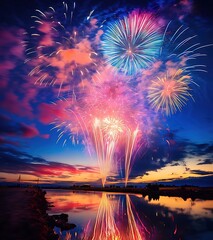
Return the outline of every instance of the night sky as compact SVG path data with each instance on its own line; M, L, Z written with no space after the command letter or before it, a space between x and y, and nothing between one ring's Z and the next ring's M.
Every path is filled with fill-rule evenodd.
M84 91L92 84L91 76L86 76L81 72L84 66L89 67L90 75L95 73L96 67L90 65L91 59L87 59L82 49L90 42L92 47L97 47L100 40L92 36L91 30L98 36L100 26L99 22L103 22L103 32L108 22L121 18L136 8L144 12L150 12L163 22L163 30L172 19L169 30L174 33L183 24L183 29L189 28L184 34L184 38L197 35L194 43L204 45L213 44L213 18L211 8L211 1L192 1L188 0L174 1L170 0L148 1L86 1L76 0L76 5L71 26L66 25L66 31L77 31L75 45L72 46L72 54L68 56L73 59L71 66L65 55L66 67L57 75L52 68L43 66L41 72L60 79L65 79L62 85L48 86L52 84L35 84L39 77L29 73L36 67L38 57L35 52L30 55L27 49L42 45L53 47L52 34L47 25L33 22L39 20L30 16L42 16L36 9L46 13L50 5L55 8L57 17L63 15L62 8L62 1L16 0L3 0L0 4L0 182L16 182L20 174L22 181L33 182L39 179L40 183L51 184L69 184L80 183L101 184L99 170L95 154L90 155L83 136L70 135L66 130L61 138L57 128L51 130L56 125L63 121L67 122L67 114L63 112L67 99L77 97L77 101L81 101L82 95L78 98L79 90L73 87L72 80ZM147 136L138 152L134 156L129 180L130 184L142 184L152 182L160 182L174 184L190 184L204 186L213 186L213 173L212 169L213 155L213 80L213 45L200 50L205 55L197 58L193 64L198 65L205 65L206 72L198 71L191 71L192 80L196 83L191 85L193 98L189 99L183 109L169 116L162 113L154 113L154 109L147 113L147 122L144 126ZM124 168L122 162L122 153L120 159L114 163L115 168L108 177L108 183L123 183L124 175ZM146 82L150 71L146 69L138 74L135 79L144 78ZM38 40L32 36L35 28L39 29L41 35ZM72 76L72 79L67 77L73 67L78 65L77 69ZM144 85L139 84L131 87L143 89ZM73 6L73 1L69 1L68 6ZM84 21L90 16L89 23ZM94 57L95 61L99 62L98 57ZM27 61L30 56L33 60ZM61 32L65 32L62 28ZM62 39L61 35L58 39Z

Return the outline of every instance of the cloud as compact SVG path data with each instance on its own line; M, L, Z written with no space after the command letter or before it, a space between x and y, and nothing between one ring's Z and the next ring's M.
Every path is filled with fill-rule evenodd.
M188 142L187 147L187 152L192 155L197 156L202 156L204 155L213 153L213 145L209 143L198 144L190 142Z
M57 116L62 114L61 111L61 109L56 106L52 104L45 103L41 103L39 106L39 118L40 122L44 124L48 124L54 121L54 120Z
M38 137L47 138L50 136L47 134L40 134L39 130L34 126L32 125L28 125L24 123L20 123L4 115L0 115L0 134L5 137L14 137L31 138ZM2 138L2 142L7 143L11 142L7 140Z
M206 149L206 152L209 153L213 153L213 145L208 145Z
M0 137L0 145L6 145L19 146L19 143L16 141L8 140L8 139L4 137Z
M186 17L192 13L193 7L193 1L189 0L182 0L178 1L170 0L159 0L155 1L150 1L149 6L150 4L151 9L155 8L155 9L157 8L160 15L163 15L165 18L170 19L176 19L182 22Z
M213 163L213 159L208 158L203 160L199 160L200 162L196 165L201 165L212 164Z
M25 48L23 44L25 34L23 34L25 30L15 27L4 28L0 28L0 33L1 37L0 42L0 50L1 54L0 63L0 110L20 117L27 118L31 120L36 118L36 114L37 107L40 102L44 102L47 98L48 100L52 99L51 94L54 90L47 87L42 91L44 88L41 86L34 86L35 76L30 76L30 67L24 63L26 57L25 52Z
M24 124L20 124L20 127L21 135L26 138L31 138L35 137L39 135L39 131L33 126L28 126Z
M79 165L73 165L56 162L48 161L40 157L36 157L24 152L22 152L13 148L0 146L0 171L5 173L20 174L27 174L42 178L43 177L51 178L58 177L63 179L68 177L66 176L80 175L78 174L88 173L88 172L93 174L97 173L97 169L92 167Z
M59 100L53 104L43 103L40 104L38 108L39 110L39 121L44 124L48 124L52 122L57 118L62 120L63 121L70 120L71 122L71 114L67 111L66 110L68 106L69 108L72 104L72 102L65 101L61 101Z
M155 171L162 168L172 164L174 166L182 165L185 159L188 154L187 151L187 147L189 143L188 141L178 140L178 132L176 131L165 130L165 131L161 129L161 131L156 131L151 135L149 141L149 145L142 146L142 151L136 156L135 161L132 168L131 177L135 177L144 175L148 171Z
M36 37L30 36L30 43L33 43L35 51L34 57L31 58L29 53L29 60L26 65L30 68L30 75L38 85L54 85L54 89L58 91L59 94L70 91L70 87L77 86L81 81L82 76L85 77L90 78L92 73L96 70L97 60L97 43L99 40L101 33L98 29L97 24L97 20L93 19L90 23L80 26L84 29L72 28L70 30L70 25L65 24L63 27L58 21L58 16L60 16L60 11L53 14L50 10L51 13L47 14L47 18L42 19L42 24L36 25L34 30L32 30L36 35ZM45 53L52 51L48 55ZM99 65L100 63L100 57L99 59Z
M22 29L14 28L0 28L0 36L1 34L0 43L0 50L1 54L0 63L0 89L4 89L4 90L8 87L9 83L10 72L16 68L17 62L24 59L24 49L21 43L23 35L22 36L23 31Z
M0 107L4 109L9 112L19 116L26 116L31 118L32 116L32 111L33 111L31 106L28 101L21 100L17 95L10 90L4 94L4 98L3 99L0 103Z
M175 163L171 164L171 166L179 166L181 164L179 163Z
M0 40L0 45L1 53L4 57L4 59L23 59L24 57L24 48L21 42L23 38L23 34L24 30L19 28L11 27L9 28L0 28L1 37Z
M190 173L200 175L213 175L213 171L209 171L197 170L190 170Z
M213 177L212 175L204 176L201 175L200 177L192 177L186 178L170 179L170 181L167 181L166 184L174 185L179 186L184 185L188 185L201 186L205 187L207 186L212 187L213 185ZM164 183L162 178L159 182L158 180L159 185L161 183L165 184L165 181Z
M63 67L67 64L71 64L74 62L77 64L83 65L87 65L92 63L92 58L91 60L90 55L92 51L91 47L91 43L86 39L83 39L82 41L77 44L75 49L70 48L72 49L61 50L61 51L59 54L59 58L57 58L58 62L58 63L63 63L64 64ZM58 66L56 63L56 65L52 64L54 66L59 67L60 66L61 68L61 64Z
M212 164L212 154L213 148L212 144L208 143L198 144L186 139L180 139L178 135L179 135L179 131L175 130L174 131L168 130L165 131L156 132L149 138L149 145L143 147L143 151L136 156L135 161L132 167L132 171L131 172L130 177L134 178L138 176L142 176L148 171L155 171L162 168L169 166L177 166L184 165L187 172L191 169L186 165L185 160L189 158L200 157L205 157L207 158L197 165L208 164Z
M12 27L7 28L0 28L0 36L1 34L0 45L1 56L0 63L0 98L0 108L9 113L23 117L33 118L33 112L32 101L35 97L38 91L33 85L31 81L27 76L27 69L24 63L25 56L24 49L22 42L24 40L23 29Z

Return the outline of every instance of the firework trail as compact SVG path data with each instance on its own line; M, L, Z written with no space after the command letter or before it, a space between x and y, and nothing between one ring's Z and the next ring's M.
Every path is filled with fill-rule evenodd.
M169 22L166 28L163 38L163 46L162 44L160 59L164 62L165 66L169 66L169 62L174 65L174 64L188 73L189 72L206 72L205 68L207 66L203 65L194 64L198 58L206 56L206 54L201 52L200 51L200 50L210 46L212 46L212 44L205 45L201 45L200 43L196 41L197 35L190 36L192 35L189 32L189 27L185 28L181 25L175 32L171 29L170 31L171 22ZM168 32L174 32L172 35Z
M50 130L56 130L58 134L57 144L60 140L63 142L63 146L70 142L72 145L76 145L80 144L85 146L88 153L91 158L95 157L93 153L95 149L96 151L96 146L94 141L93 128L94 120L93 116L88 108L88 106L85 101L85 98L76 99L76 96L73 96L69 98L61 98L56 102L51 105L51 110L50 114L54 114L54 120L50 123L55 126Z
M112 117L107 117L102 120L95 118L94 124L93 127L93 133L95 145L96 152L99 164L102 182L103 187L105 185L106 179L110 172L111 168L112 162L117 145L120 135L124 130L124 126L122 122L117 119L111 118Z
M55 128L58 133L58 138L57 142L65 138L63 145L70 141L74 144L84 144L88 151L91 157L93 157L93 153L95 150L95 154L98 161L101 177L103 187L106 181L107 176L110 174L111 166L116 164L114 161L114 155L117 150L121 134L124 130L124 124L117 119L110 117L104 117L102 118L94 117L88 109L84 108L84 103L78 102L73 103L70 99L65 99L53 104L53 108L57 109L63 106L61 111L56 113L55 120L51 123L55 126L51 129L54 130Z
M128 16L109 24L108 25L103 35L102 45L103 49L103 53L108 63L116 67L120 71L129 75L132 75L138 72L140 69L149 67L150 63L154 61L154 60L159 54L160 49L162 41L162 36L159 30L159 26L156 24L156 20L151 14L145 13L141 13L138 11L132 11Z
M130 172L131 162L134 149L137 138L138 133L139 129L137 128L133 131L127 131L126 143L125 156L125 186L127 186L128 181Z

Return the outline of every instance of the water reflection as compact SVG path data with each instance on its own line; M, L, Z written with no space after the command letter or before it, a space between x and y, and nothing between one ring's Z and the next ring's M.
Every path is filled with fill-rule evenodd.
M108 193L80 192L74 192L61 190L47 191L47 197L53 202L55 207L51 209L50 213L65 213L69 214L69 222L77 224L77 226L74 230L61 232L58 228L56 231L62 237L59 239L72 239L77 240L81 239L88 240L145 240L186 239L212 239L213 235L212 228L213 206L213 201L199 200L192 201L188 199L186 201L177 197L162 197L158 200L153 200L149 201L147 197L144 199L141 195Z
M191 199L184 200L181 198L175 197L171 198L163 196L161 196L160 199L160 201L152 200L148 203L155 205L159 205L165 207L166 207L172 211L174 211L177 213L184 213L194 218L212 218L213 205L213 201L211 200L201 200L197 199L196 201L192 201Z
M126 202L127 218L128 222L127 233L128 238L126 239L137 240L137 239L140 240L145 239L145 234L150 234L149 230L148 230L140 218L128 194L126 194ZM125 235L124 238L122 239L125 239ZM133 212L134 209L134 213ZM135 215L133 214L135 213Z
M98 210L97 215L95 222L93 233L91 238L92 240L107 239L117 240L121 239L119 230L118 229L115 220L115 214L116 208L118 208L117 204L113 204L113 201L110 200L110 195L109 197L107 193L102 193L102 196ZM89 231L87 234L87 238L90 239L89 235L90 235Z

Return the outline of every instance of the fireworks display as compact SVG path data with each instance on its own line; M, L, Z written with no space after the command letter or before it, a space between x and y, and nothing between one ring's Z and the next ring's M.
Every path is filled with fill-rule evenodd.
M65 89L75 86L86 76L93 71L96 65L96 58L95 43L91 44L91 40L97 36L98 32L96 22L89 19L91 18L92 12L82 20L84 24L81 28L75 26L76 22L74 15L76 3L68 4L62 1L57 10L51 6L44 11L36 9L35 11L35 15L31 16L34 21L34 25L30 29L29 34L26 34L26 41L24 41L24 46L26 46L26 58L25 63L28 63L32 68L28 75L35 81L35 84L42 85L53 85L58 91L58 96Z
M97 159L100 169L100 177L103 186L107 183L107 179L112 173L119 172L119 165L124 175L121 180L127 185L130 177L134 158L140 151L141 146L146 146L150 135L155 129L155 121L163 116L171 115L181 110L192 97L192 84L196 86L194 75L194 71L205 71L205 65L192 64L194 60L205 55L198 51L209 45L204 46L193 42L196 36L189 36L188 29L182 26L172 31L171 28L172 24L159 16L155 16L154 12L135 10L118 15L115 20L110 20L102 14L98 15L93 9L83 18L81 23L74 18L77 14L77 6L74 1L71 5L64 2L58 10L51 6L44 11L36 9L33 18L34 24L27 35L24 44L26 48L26 63L30 68L29 75L37 85L52 85L60 97L52 106L60 110L52 110L54 128L58 133L58 141L63 140L63 146L69 141L75 144L84 144L91 156Z
M131 75L137 73L141 68L145 68L149 66L151 62L153 62L156 56L158 56L160 48L162 41L162 35L161 35L157 25L156 20L151 14L141 13L137 11L132 11L129 15L114 22L109 24L106 29L103 35L103 40L102 44L104 56L105 56L108 63L115 67L122 72Z

